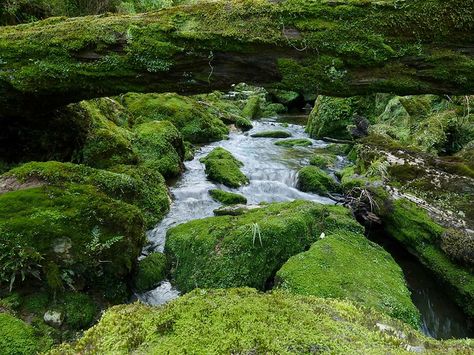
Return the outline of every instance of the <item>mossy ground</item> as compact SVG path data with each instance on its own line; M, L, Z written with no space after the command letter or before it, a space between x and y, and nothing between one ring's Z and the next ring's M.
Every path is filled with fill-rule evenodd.
M331 298L348 299L376 309L412 325L416 328L420 325L420 316L410 297L410 293L406 285L402 271L390 255L379 246L369 241L361 234L345 232L335 232L314 243L308 251L296 255L289 259L276 274L280 287L291 292L304 295L312 295L325 298Z
M205 164L205 168L206 174L210 180L223 184L229 187L238 187L247 184L249 181L247 177L241 172L240 168L243 164L238 160L229 152L223 148L219 147L213 150L205 157L201 159L201 162Z
M275 145L284 147L288 147L301 146L305 147L310 146L313 144L311 140L302 138L304 139L285 139L275 142Z
M168 231L165 251L172 263L171 274L179 289L186 292L198 287L215 288L226 287L247 286L265 289L267 283L272 281L273 275L289 257L303 251L315 241L322 232L328 233L338 230L352 231L362 233L362 229L352 217L347 210L341 207L326 206L304 201L297 201L289 203L270 204L259 209L250 211L240 216L221 216L192 221L173 228Z
M322 299L316 297L293 295L283 292L263 294L249 288L222 290L196 290L163 307L150 307L138 303L113 307L107 311L99 323L73 345L63 345L49 354L74 354L86 351L121 354L133 352L160 353L275 353L282 354L318 352L336 354L359 353L379 354L383 353L410 354L410 349L425 349L431 353L469 353L474 346L471 340L438 341L427 337L396 320L367 308L360 308L347 301ZM385 325L386 331L378 330Z

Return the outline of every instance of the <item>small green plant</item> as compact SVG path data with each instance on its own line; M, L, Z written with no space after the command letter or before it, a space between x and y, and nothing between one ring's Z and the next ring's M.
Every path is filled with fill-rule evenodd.
M367 170L366 175L368 177L381 177L382 180L387 180L389 176L388 169L390 165L388 161L381 157L381 158L375 160L371 162L371 164Z
M251 227L252 239L253 245L255 245L256 238L258 237L259 241L261 246L263 246L260 227L258 223L252 223Z

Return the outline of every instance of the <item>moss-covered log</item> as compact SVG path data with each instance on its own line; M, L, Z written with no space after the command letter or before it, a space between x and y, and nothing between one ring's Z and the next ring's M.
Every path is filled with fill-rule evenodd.
M0 116L15 116L41 112L81 99L133 91L194 93L227 88L230 84L242 81L305 93L320 93L343 96L372 92L423 93L474 93L474 0L382 0L309 1L305 0L270 1L258 0L209 1L179 6L147 14L133 15L93 16L78 18L52 18L37 23L0 28Z

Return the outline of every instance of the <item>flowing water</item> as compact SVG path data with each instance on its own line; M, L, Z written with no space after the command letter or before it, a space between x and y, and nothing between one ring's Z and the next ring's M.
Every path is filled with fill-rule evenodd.
M275 130L285 130L291 133L293 138L308 138L302 125L307 120L305 116L284 116L277 119L269 119L253 122L254 128L245 134L239 131L231 132L229 139L204 146L197 151L194 160L185 163L186 171L170 188L173 199L169 214L154 229L148 232L149 245L144 252L163 251L167 229L191 220L213 216L213 210L222 205L210 197L208 190L217 188L242 194L247 198L249 204L257 204L261 202L279 202L303 199L331 205L333 200L313 194L301 192L296 187L298 169L306 165L315 148L327 146L323 141L312 140L312 147L281 147L273 144L280 139L270 138L252 138L251 134L262 131ZM412 293L412 299L422 314L424 333L437 338L464 337L473 335L467 324L466 317L462 312L443 292L435 281L417 261L391 248L387 248L402 268ZM207 180L204 170L204 165L198 161L216 147L223 147L244 163L242 170L251 182L247 185L234 190ZM179 296L179 291L172 286L169 281L164 281L155 289L135 296L143 302L153 305L163 304ZM337 169L345 164L345 158L338 157Z

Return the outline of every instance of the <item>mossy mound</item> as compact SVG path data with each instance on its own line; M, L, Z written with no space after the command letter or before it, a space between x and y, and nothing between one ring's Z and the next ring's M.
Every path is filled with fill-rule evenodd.
M416 349L442 354L451 353L468 353L474 350L473 340L438 341L427 337L408 326L385 315L366 308L360 308L347 301L323 299L309 296L292 295L284 292L274 292L270 294L261 294L249 288L224 290L196 290L162 307L152 307L137 303L113 307L105 313L98 325L87 331L82 338L72 345L64 344L49 354L74 354L87 352L125 354L132 353L204 353L208 354L227 353L267 353L282 354L318 352L336 354L358 353L379 354L385 353L410 354Z
M286 131L277 130L275 131L265 131L252 134L251 137L258 138L288 138L292 136L291 133L290 133Z
M446 253L440 247L445 229L430 218L426 211L406 199L398 199L389 204L381 212L385 228L388 234L395 238L415 254L420 261L436 275L438 279L445 283L456 301L465 311L470 316L474 316L474 276L471 270L461 265L450 259ZM444 248L450 248L450 245L444 243ZM454 244L451 248L456 248L458 244Z
M309 163L314 166L318 167L322 169L326 169L329 167L333 167L335 164L337 160L337 156L333 154L316 154L312 156L311 157Z
M135 279L135 286L138 292L144 292L149 290L155 287L166 277L167 271L167 267L166 256L161 253L153 253L140 260L138 267L138 271L137 275Z
M304 201L270 204L258 209L250 210L240 216L221 216L192 221L170 229L167 234L165 252L172 263L171 273L179 289L186 292L198 287L212 288L246 286L264 289L266 284L272 280L274 274L290 256L302 252L316 240L322 232L329 233L333 231L342 230L363 233L362 227L353 219L348 210L341 207L327 206Z
M247 203L247 199L242 195L225 191L217 189L211 189L213 190L209 190L209 193L213 199L225 205L241 204L245 204Z
M182 162L184 160L185 150L184 144L180 134L174 125L168 121L153 121L137 125L133 128L136 135L134 143L137 149L140 160L146 167L155 169L161 173L164 177L174 177L179 176L183 169Z
M312 141L308 139L286 139L284 140L280 140L274 143L275 145L285 147L289 147L300 146L307 147L312 145Z
M31 355L49 349L52 344L52 339L45 337L39 337L32 326L13 316L7 313L0 313L0 353L4 355Z
M327 195L331 192L335 192L339 191L339 187L335 180L327 173L323 170L315 166L308 166L299 170L298 175L298 188L302 191L309 192L313 192L322 195Z
M229 152L223 148L219 147L213 150L205 157L201 159L201 162L205 164L205 171L208 178L213 181L224 184L229 187L238 187L249 182L248 178L241 172L240 168L243 164L238 160Z
M9 171L2 176L3 180L13 178L19 184L28 184L32 182L61 186L67 183L72 183L84 185L91 185L112 198L121 200L136 205L144 214L146 225L150 227L157 222L168 212L170 203L167 186L162 176L151 168L140 166L119 165L114 167L110 171L95 169L86 166L69 163L51 162L32 162L20 166Z
M65 322L69 328L74 329L85 329L91 325L98 311L97 305L94 302L88 295L81 293L73 292L69 292L61 296L62 303L65 314Z
M288 260L276 274L280 287L293 293L329 298L347 299L358 302L368 307L374 308L391 316L402 320L417 328L420 323L420 314L412 302L402 271L390 255L379 246L371 242L362 234L343 232L336 233L327 235L322 239L313 244L310 250L294 256Z
M66 180L60 183L38 184L31 187L19 184L16 190L0 194L0 239L2 265L9 265L1 271L1 282L3 286L9 285L14 276L14 288L22 282L22 273L27 277L25 281L31 284L38 283L57 291L73 286L78 282L82 286L88 286L114 298L108 291L118 288L122 298L126 292L125 281L145 241L143 215L138 208L130 204L110 197L94 185L82 182L70 182ZM110 181L106 180L108 188L121 179ZM41 280L35 280L34 276L39 276Z
M173 93L159 94L141 94L129 93L121 97L121 101L126 108L130 111L134 118L134 123L137 124L155 120L159 121L166 120L174 124L182 134L184 140L194 143L204 143L223 139L228 133L228 129L220 119L213 115L195 98L181 96Z

